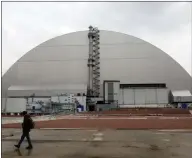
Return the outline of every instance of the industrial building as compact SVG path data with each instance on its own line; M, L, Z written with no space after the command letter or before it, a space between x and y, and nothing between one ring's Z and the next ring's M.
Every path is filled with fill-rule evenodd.
M59 102L64 104L76 102L74 100L65 102L67 97L73 94L73 98L81 98L83 101L84 110L98 110L95 105L97 102L99 109L110 107L125 107L140 105L155 105L164 106L171 102L174 102L174 91L178 91L187 92L187 96L185 102L192 102L192 77L173 59L163 51L151 44L141 39L125 34L111 31L99 30L90 26L89 30L76 32L63 35L49 40L39 45L28 52L17 61L2 77L2 111L7 112L18 112L22 110L16 110L19 104L31 104L40 101L49 101L53 103ZM65 101L57 101L59 97L64 98ZM185 97L185 93L180 96L175 97ZM29 101L31 97L33 101Z

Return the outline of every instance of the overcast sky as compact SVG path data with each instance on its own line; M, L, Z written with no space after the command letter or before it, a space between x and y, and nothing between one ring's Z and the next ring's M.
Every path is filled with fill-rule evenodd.
M3 48L2 55L2 68L3 74L8 70L11 65L32 48L49 39L66 33L88 29L89 25L97 26L100 29L122 32L128 34L141 38L155 45L167 53L183 66L190 75L192 71L191 64L192 57L191 53L192 17L192 4L188 2L145 2L141 3L127 2L119 3L121 2L103 2L105 3L99 2L96 3L90 2L69 3L65 2L50 2L52 3L44 2L2 2L2 44Z

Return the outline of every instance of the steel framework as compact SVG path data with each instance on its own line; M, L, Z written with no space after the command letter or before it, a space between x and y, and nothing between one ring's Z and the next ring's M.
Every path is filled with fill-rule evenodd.
M89 70L88 74L89 78L88 79L88 87L87 96L90 97L97 97L99 96L100 88L100 51L99 53L100 46L99 48L100 41L99 43L100 37L98 28L93 28L91 25L89 28L88 39L89 37L89 51L88 66L88 70Z

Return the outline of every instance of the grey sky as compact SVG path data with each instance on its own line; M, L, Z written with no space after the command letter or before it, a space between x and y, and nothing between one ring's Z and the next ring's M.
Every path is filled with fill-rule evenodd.
M122 3L118 2L108 3L110 2L100 2L96 3L90 2L80 2L76 3L58 2L47 3L33 2L4 2L2 5L2 42L3 46L2 57L3 57L2 66L3 74L7 71L9 67L28 51L39 44L51 38L70 32L88 29L89 25L97 26L99 29L117 31L132 35L143 39L153 44L161 49L171 56L185 68L190 75L191 73L191 62L192 58L191 51L191 34L192 12L191 14L192 7L191 3L183 2L145 2L141 3L125 2Z

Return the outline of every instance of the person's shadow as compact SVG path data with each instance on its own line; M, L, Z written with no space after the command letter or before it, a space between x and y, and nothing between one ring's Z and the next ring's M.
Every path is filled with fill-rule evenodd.
M18 155L19 156L30 156L32 152L32 148L31 150L28 150L27 154L22 153L20 149L15 149L15 151Z

